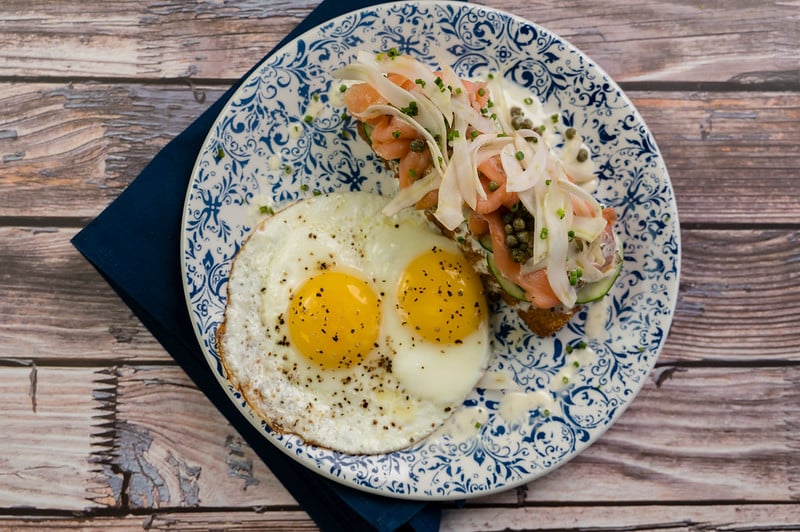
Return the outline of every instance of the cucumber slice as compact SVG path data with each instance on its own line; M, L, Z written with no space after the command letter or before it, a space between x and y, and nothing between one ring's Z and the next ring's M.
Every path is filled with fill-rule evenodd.
M492 252L493 250L491 236L488 234L484 234L486 235L481 236L478 240L481 246L487 251Z
M527 300L524 290L516 284L502 276L497 267L492 253L487 253L487 263L489 270L495 278L503 290L510 295L510 296L522 301L527 301Z
M577 292L577 296L576 303L581 304L589 303L603 298L610 290L616 281L621 272L623 261L623 253L621 244L618 240L615 255L615 269L613 273L607 277L599 281L582 286Z
M364 139L368 144L372 145L372 133L374 126L363 122L359 122L357 127L358 127Z

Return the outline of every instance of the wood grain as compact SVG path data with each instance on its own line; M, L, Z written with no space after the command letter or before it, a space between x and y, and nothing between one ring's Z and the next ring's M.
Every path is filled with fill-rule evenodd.
M34 360L41 364L58 360L80 364L93 359L116 360L171 360L152 336L85 259L68 242L76 231L50 228L0 227L0 263L3 267L0 277L0 346L0 358Z
M293 28L319 1L278 1L265 3L252 0L223 4L210 0L189 3L115 2L112 9L102 1L61 1L56 11L49 2L11 0L0 5L0 19L5 23L0 39L3 61L0 65L0 77L155 78L211 78L236 79ZM493 0L482 2L532 20L569 40L591 57L619 81L709 81L742 84L771 82L795 84L799 81L796 48L798 37L798 13L793 4L776 1L755 3L744 0L721 2L620 1L603 3L571 2L515 2L511 0Z
M720 532L751 531L756 530L762 532L794 530L800 529L800 521L795 505L765 504L744 505L740 504L706 506L654 505L621 506L614 505L593 507L577 506L501 508L488 508L480 511L460 510L446 510L443 515L441 532L478 530L486 532L516 530L539 531L570 530L587 532L614 531L645 531L666 530L678 532L716 531Z
M571 530L585 532L648 530L667 530L671 532L740 532L757 530L761 532L790 531L800 529L795 505L775 504L732 504L709 507L705 506L659 505L586 507L582 506L540 506L480 508L444 508L441 528L441 532L500 531L520 530L537 531ZM90 520L78 517L0 517L0 527L16 530L39 530L47 528L66 530L76 529L114 532L132 530L180 530L189 531L224 530L237 531L272 530L289 532L319 530L303 511L269 510L256 509L247 511L181 512L160 512L120 517L95 517Z
M0 402L3 406L2 422L0 426L0 507L8 509L64 509L81 511L91 506L86 499L86 492L106 485L110 481L104 476L96 476L96 466L90 459L94 450L92 436L97 424L96 418L100 413L91 392L96 388L92 371L79 371L56 368L39 368L32 362L10 365L5 361L0 368Z
M134 179L158 150L194 120L223 91L218 87L198 86L207 99L200 104L188 85L155 86L136 84L50 84L0 83L0 155L5 163L0 168L0 217L94 217ZM754 95L746 92L725 93L632 91L630 95L661 148L674 186L682 223L793 224L800 209L800 189L794 185L800 163L800 94L783 92Z
M0 462L0 509L26 504L37 508L147 510L177 508L284 508L297 504L184 373L175 366L122 366L110 368L38 368L37 412L33 412L27 392L29 368L0 366L2 404L13 404L1 432L8 455L18 457L16 463ZM620 420L587 451L551 474L522 488L468 501L470 506L534 504L650 504L702 502L709 499L734 504L741 499L765 504L800 500L800 402L800 367L785 368L689 368L659 382L652 378ZM59 488L59 478L71 478L69 492ZM55 434L46 434L48 422L63 428Z

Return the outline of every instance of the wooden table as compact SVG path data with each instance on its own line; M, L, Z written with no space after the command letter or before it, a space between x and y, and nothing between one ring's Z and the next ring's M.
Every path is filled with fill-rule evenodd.
M137 2L6 0L0 4L0 462L0 527L123 529L175 527L314 529L313 522L68 240L133 181L147 162L318 4L318 0ZM652 377L622 419L584 454L551 475L523 487L444 510L443 530L557 529L800 530L800 110L800 4L796 2L657 0L540 2L485 1L539 23L579 46L621 83L652 129L666 160L676 192L682 225L683 261L680 295L673 327Z

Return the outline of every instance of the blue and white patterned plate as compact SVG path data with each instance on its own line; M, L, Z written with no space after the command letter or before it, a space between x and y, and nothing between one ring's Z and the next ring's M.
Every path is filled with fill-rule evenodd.
M654 140L635 108L614 81L587 57L558 36L526 20L492 9L463 3L406 1L354 11L313 29L276 52L245 81L218 117L199 155L186 197L181 248L186 297L191 318L208 362L230 398L269 441L306 466L344 484L385 495L409 499L442 500L480 496L526 483L555 469L588 447L619 417L643 385L666 339L676 301L680 259L678 218L669 176ZM332 72L353 60L358 50L381 51L394 47L436 67L440 59L451 64L461 77L482 78L497 72L538 96L549 108L558 110L566 124L580 129L599 164L601 176L597 197L619 213L618 229L625 245L624 269L602 309L609 324L590 344L597 356L564 391L556 391L549 383L569 365L568 349L586 338L587 309L555 336L542 339L527 332L510 310L498 305L493 314L495 352L488 379L469 395L459 415L460 431L450 424L410 449L374 456L354 456L308 446L296 437L273 433L250 410L230 384L219 361L213 336L223 317L229 264L258 218L258 205L271 204L275 209L316 192L359 190L388 193L394 189L392 178L356 133L354 123L345 117ZM538 393L545 401L518 421L509 421L500 409L511 390Z

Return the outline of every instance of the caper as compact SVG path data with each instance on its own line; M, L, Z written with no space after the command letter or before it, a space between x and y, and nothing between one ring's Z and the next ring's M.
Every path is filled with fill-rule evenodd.
M587 160L589 156L588 152L585 148L581 148L578 152L576 158L578 162L583 162Z
M410 146L411 151L415 152L416 153L420 153L424 151L426 146L426 142L420 139L416 139L411 141Z
M505 224L509 224L511 223L513 219L513 215L511 213L507 212L503 214L502 219Z
M573 127L569 127L565 132L565 134L566 138L570 140L574 138L577 132L575 128Z
M528 257L527 253L521 249L515 248L510 251L511 257L513 261L519 263L523 263L527 261Z
M511 117L522 116L523 113L521 107L517 106L512 106L510 109L510 113Z
M516 233L516 237L519 242L524 244L528 243L530 239L530 235L529 232L525 231L520 231Z
M516 116L512 118L511 123L512 127L517 130L524 129L533 129L533 124L529 118L525 118L521 116Z
M505 242L508 246L512 248L516 248L519 244L518 240L514 234L507 234L505 238Z
M513 227L515 231L522 231L526 228L526 224L524 219L520 216L518 216L513 219L512 224Z
M509 223L505 224L504 229L506 234L509 235L514 233L514 229L512 224L507 224Z

